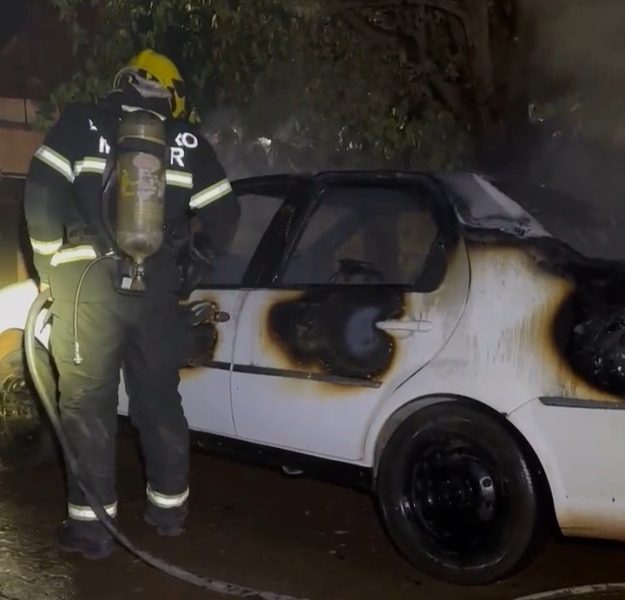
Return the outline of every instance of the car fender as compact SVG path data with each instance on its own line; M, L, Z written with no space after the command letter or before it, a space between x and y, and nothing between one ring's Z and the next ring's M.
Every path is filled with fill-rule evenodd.
M414 413L430 405L450 401L468 402L482 407L492 413L498 415L503 419L507 419L507 414L495 400L487 401L479 399L479 395L471 395L475 390L467 389L467 386L448 387L444 393L439 386L433 385L428 388L420 387L421 395L408 394L404 397L398 393L397 397L393 397L393 402L385 405L384 410L377 413L368 432L363 459L363 463L367 466L375 468L386 443L397 427Z
M495 374L488 371L482 371L473 361L474 355L469 355L466 351L465 333L462 324L444 349L427 367L416 373L401 384L379 405L370 422L365 440L363 455L364 464L374 466L381 434L396 423L401 416L408 416L429 403L440 401L451 398L464 399L479 403L504 417L537 395L535 383L514 372L513 368L503 369ZM514 393L502 393L502 390L512 390Z

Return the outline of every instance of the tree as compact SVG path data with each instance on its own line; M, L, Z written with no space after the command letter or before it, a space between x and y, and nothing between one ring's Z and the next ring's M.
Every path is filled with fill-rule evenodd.
M386 46L390 52L398 53L413 82L411 97L416 99L419 88L425 88L471 132L475 148L480 149L504 133L508 123L526 119L529 94L528 77L530 52L534 22L533 5L527 0L349 0L334 0L333 8L374 46Z
M228 114L237 121L237 138L252 141L262 137L297 148L301 165L311 168L385 165L417 168L450 166L474 159L505 131L504 124L523 107L527 113L525 81L526 64L522 41L531 29L525 0L233 0L49 0L71 29L76 53L84 58L82 67L71 80L55 90L51 98L59 105L78 97L94 97L103 92L119 67L134 50L147 46L169 53L183 68L197 115L210 124L212 114Z

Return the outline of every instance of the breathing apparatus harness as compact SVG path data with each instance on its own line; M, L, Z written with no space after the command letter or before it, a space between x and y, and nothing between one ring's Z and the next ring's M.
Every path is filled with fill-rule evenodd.
M74 299L73 314L74 364L82 364L78 334L78 312L82 288L88 274L95 265L106 260L112 260L116 263L110 271L114 288L118 293L137 295L145 293L145 260L158 251L162 244L164 236L164 218L165 170L167 150L165 128L160 118L147 111L136 111L123 114L104 171L100 215L89 215L83 207L77 206L80 218L87 229L93 232L93 242L97 257L86 266L79 278ZM114 212L116 225L114 230L110 220ZM110 210L112 201L116 200L114 210Z
M102 198L102 219L87 219L88 215L81 215L86 224L94 228L98 256L85 266L79 279L74 300L73 321L75 364L82 364L78 334L78 313L80 293L87 275L96 264L106 260L114 260L115 267L112 272L114 286L120 293L141 294L145 291L145 260L159 250L163 240L166 147L163 122L149 112L126 113L121 121L117 138L116 159L108 161L104 179L104 196L109 197L116 186L116 228L114 232L109 224L107 202ZM24 333L26 362L35 387L61 446L67 466L75 476L78 485L98 519L111 535L125 548L147 564L166 574L208 591L230 596L260 600L299 600L292 597L259 590L200 576L169 563L135 546L116 525L97 497L84 482L79 462L63 428L58 412L54 391L46 387L46 381L55 381L50 366L36 359L36 328L40 315L51 301L50 290L45 290L39 294L29 310ZM117 174L117 186L111 184Z

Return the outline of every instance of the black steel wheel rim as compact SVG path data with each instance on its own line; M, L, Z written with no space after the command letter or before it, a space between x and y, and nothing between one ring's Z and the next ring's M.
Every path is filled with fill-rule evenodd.
M428 552L449 557L463 562L476 560L480 562L492 555L492 561L497 559L497 548L502 537L506 516L509 512L510 495L496 457L484 445L458 433L435 431L418 435L405 464L403 486L400 503L400 508L411 527L416 529Z

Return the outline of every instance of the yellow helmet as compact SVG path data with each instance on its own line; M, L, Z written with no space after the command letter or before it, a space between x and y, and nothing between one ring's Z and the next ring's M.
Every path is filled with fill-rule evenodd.
M131 59L127 66L119 73L116 79L115 85L118 85L120 76L130 70L136 71L139 76L149 80L155 80L167 89L171 95L172 116L176 118L184 116L186 112L186 93L185 84L181 75L177 67L169 58L150 49L146 49L141 52Z

